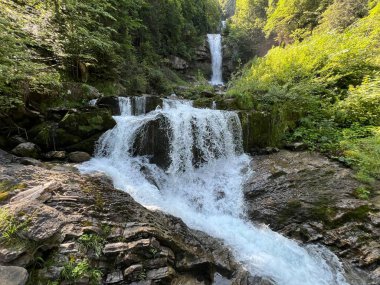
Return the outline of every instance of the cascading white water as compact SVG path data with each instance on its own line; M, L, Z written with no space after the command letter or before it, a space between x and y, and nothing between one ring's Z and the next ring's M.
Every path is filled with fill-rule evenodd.
M222 72L222 62L223 58L222 53L222 38L221 34L208 34L208 40L210 48L212 63L212 77L210 83L213 85L223 85Z
M242 135L238 116L233 112L193 108L190 102L175 100L164 100L163 108L141 116L131 116L132 111L125 112L120 116L115 117L117 124L115 128L104 134L98 143L96 158L80 166L81 171L86 172L103 171L112 178L115 186L131 194L136 201L149 208L159 209L181 218L189 227L206 232L212 236L222 239L233 251L237 259L242 262L251 273L271 278L280 285L348 285L343 276L343 270L336 256L323 247L311 246L304 248L264 226L255 226L245 218L242 185L249 174L249 157L242 153ZM145 123L165 116L170 133L170 154L171 164L166 171L149 162L147 157L132 157L130 153L137 135ZM194 149L200 149L203 163L198 168L194 166ZM154 185L146 178L143 169L148 169L155 181ZM129 102L124 99L119 102L127 107Z

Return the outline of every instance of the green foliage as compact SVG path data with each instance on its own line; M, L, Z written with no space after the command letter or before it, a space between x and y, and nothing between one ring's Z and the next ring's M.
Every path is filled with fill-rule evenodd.
M101 281L102 273L100 270L91 267L87 259L83 259L85 260L77 261L71 260L65 264L63 269L61 273L61 279L67 281L69 285L70 284L75 284L75 281L85 277L89 278L90 282L91 285L96 285L101 284Z
M168 73L163 71L166 67L163 58L173 54L191 60L195 55L195 48L202 42L204 35L209 31L214 31L219 24L221 12L219 8L218 0L165 0L161 1L151 0L97 0L89 1L67 0L51 0L45 1L23 0L18 1L2 0L0 4L0 35L2 42L0 49L0 117L7 117L14 111L22 111L31 105L35 108L42 104L46 107L55 104L67 103L64 97L68 87L66 83L72 81L86 82L91 85L105 86L106 95L135 94L147 92L158 93L166 93L171 89L173 76L166 77ZM68 105L73 106L82 100L71 98L74 103Z
M343 150L344 157L348 164L358 171L357 174L357 178L362 181L370 184L374 182L374 179L380 179L380 127L370 129L371 133L366 135L365 137L361 136L353 137L345 137L341 142L341 147Z
M102 237L98 235L94 234L83 234L78 240L79 243L84 247L86 251L92 250L97 258L101 256L104 245L106 242L106 240Z
M358 199L367 200L368 200L370 195L370 191L367 187L363 186L360 186L362 187L358 187L355 191L354 194Z
M364 78L363 83L356 87L350 87L348 97L341 101L337 104L336 109L337 115L342 124L347 124L349 125L357 122L363 125L373 125L380 126L380 76L377 72L376 76L368 77Z
M4 208L0 208L0 244L4 243L6 244L10 244L17 245L21 239L20 234L27 226L29 222L29 220L21 221L18 219L11 213L6 209Z
M287 44L292 42L295 40L299 40L303 39L317 26L319 17L331 1L329 0L318 1L310 0L281 0L277 1L272 1L268 11L268 19L265 25L265 30L267 34L275 33L279 42Z
M357 169L358 179L370 183L379 178L379 151L380 143L377 128L380 122L380 89L379 80L380 60L380 3L372 3L369 12L361 12L355 16L354 24L344 24L339 28L326 26L325 19L318 28L315 19L309 29L315 29L312 35L285 47L273 47L265 57L253 59L244 69L240 76L234 77L227 94L237 97L240 106L273 113L282 112L287 120L283 130L288 130L287 140L305 142L310 148L324 152ZM274 6L277 11L270 11L266 27L278 27L274 23L286 25L288 37L297 28L289 23L303 17L292 12L280 1ZM291 12L291 17L277 17L280 13ZM318 0L313 7L320 7L327 4ZM309 11L301 5L295 10ZM326 15L334 6L327 6ZM278 10L282 6L282 11Z

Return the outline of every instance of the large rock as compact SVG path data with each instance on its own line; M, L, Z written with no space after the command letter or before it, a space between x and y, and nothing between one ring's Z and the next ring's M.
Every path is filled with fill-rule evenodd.
M16 155L21 157L25 157L38 158L40 155L41 150L40 149L36 144L29 142L25 142L27 143L22 143L15 147L12 151L12 153Z
M170 130L168 127L169 123L167 119L163 115L159 115L155 120L148 121L139 131L137 135L133 146L132 155L141 156L145 155L149 156L151 163L156 164L165 170L170 164L170 149L169 138Z
M356 189L362 186L354 177L354 172L316 153L281 151L275 154L258 156L254 157L251 166L253 174L246 184L244 190L248 214L253 221L267 224L271 229L282 232L283 234L306 243L313 243L318 242L328 246L345 261L357 264L363 269L375 270L379 261L380 237L380 230L374 217L379 217L379 208L365 200L356 199L354 195ZM378 284L367 281L359 284Z
M25 285L28 279L28 273L26 269L21 267L11 266L0 266L0 284L3 285Z
M118 97L113 96L109 96L107 97L103 97L98 99L96 103L96 106L103 108L107 108L107 109L111 110L112 114L115 115L119 115L120 113L119 101Z
M181 58L176 56L171 56L170 58L169 56L170 63L172 68L178 70L186 70L189 66L188 62Z
M84 109L82 110L69 112L59 123L59 127L65 130L69 133L73 135L77 136L81 138L87 138L91 136L100 132L103 132L114 127L116 123L113 119L110 112L105 109Z
M93 153L96 141L106 131L114 127L116 123L114 120L110 111L106 109L90 108L84 108L79 110L73 109L68 110L59 123L52 121L48 121L38 125L29 131L32 141L39 145L46 151L59 151L63 150L70 151L85 151L91 153Z
M85 152L76 151L78 152L73 152L68 155L68 158L70 162L77 163L81 163L90 160L91 158L90 154L89 154Z

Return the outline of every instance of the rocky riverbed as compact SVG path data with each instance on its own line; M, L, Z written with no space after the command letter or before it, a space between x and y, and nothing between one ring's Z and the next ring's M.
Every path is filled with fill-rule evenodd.
M106 177L100 174L89 176L81 176L71 164L45 163L25 166L18 163L16 157L0 151L0 179L2 187L8 194L1 202L1 225L8 223L7 231L2 233L0 248L0 285L20 285L29 280L27 284L100 284L141 284L272 284L269 280L251 276L234 260L230 251L219 241L201 232L191 230L179 219L165 214L159 211L148 210L137 203L127 194L114 188Z
M179 219L156 210L145 208L137 203L127 194L114 188L108 178L101 174L80 175L73 164L28 160L30 165L22 165L23 160L0 150L0 166L1 200L0 225L11 221L6 233L9 237L2 235L0 247L0 284L90 284L98 280L105 284L256 284L275 284L269 280L251 276L233 259L231 251L218 240L198 231L191 230ZM270 228L304 244L321 244L327 246L341 258L350 274L350 278L362 284L378 285L380 278L380 217L378 205L370 200L358 200L354 194L360 183L353 178L353 171L318 154L307 152L281 151L275 154L254 156L250 166L255 171L244 187L248 214L253 222L267 224Z
M272 229L303 243L316 243L326 245L332 250L344 261L359 269L359 275L365 276L366 284L380 284L380 208L375 196L367 200L361 200L355 197L355 193L362 185L355 179L353 171L316 153L304 151L292 152L283 150L275 154L254 156L251 165L254 173L244 187L248 214L252 221L267 224ZM352 276L353 280L361 277Z

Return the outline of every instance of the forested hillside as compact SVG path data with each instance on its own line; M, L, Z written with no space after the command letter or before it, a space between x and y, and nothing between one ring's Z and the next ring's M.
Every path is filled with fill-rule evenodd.
M238 98L242 108L278 114L280 121L276 124L284 124L279 137L291 141L302 141L310 148L322 151L360 170L357 177L369 182L376 178L380 178L380 77L380 5L378 1L349 0L321 1L297 0L261 1L239 0L237 4L237 12L229 22L227 33L229 45L247 43L235 53L238 61L244 62L249 57L253 58L242 71L238 71L229 86L229 94ZM269 39L275 40L273 48L263 57L253 57L258 54L257 45Z
M102 0L81 1L73 0L49 0L45 1L31 0L0 0L0 37L2 42L0 48L0 114L4 117L13 109L36 103L35 109L52 100L57 105L70 100L70 93L89 93L94 85L104 95L135 94L147 92L158 93L169 91L172 83L181 79L170 69L168 62L169 56L177 56L190 61L194 56L194 48L201 44L206 33L215 30L220 21L220 8L217 0L165 1L145 0L147 1L133 0L110 1Z

